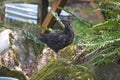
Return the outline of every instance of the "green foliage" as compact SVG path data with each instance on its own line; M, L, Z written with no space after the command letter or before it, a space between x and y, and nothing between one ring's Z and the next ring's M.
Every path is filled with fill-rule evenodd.
M75 66L67 63L62 60L63 61L59 60L56 60L52 61L46 66L39 71L37 71L39 72L35 74L31 79L32 80L94 80L93 75L89 72L88 68L87 68L83 66Z
M25 45L27 50L28 46L30 46L29 43L32 43L33 48L34 46L34 51L38 57L39 55L40 57L42 49L44 48L44 44L39 40L39 36L37 32L37 28L38 30L37 25L33 24L27 24L25 25L24 25L23 29L22 29L24 37L26 38L27 42L25 42L26 44Z
M37 36L37 28L34 26L30 27L27 27L26 30L23 30L24 36L28 39L34 41L34 42L39 44L40 42L40 41Z
M11 70L8 68L0 65L0 76L9 77L18 78L16 79L23 80L27 80L25 76L22 72L15 70Z
M96 1L98 2L102 12L103 13L106 20L109 19L113 19L114 17L114 19L119 17L120 9L120 1L118 0L105 0L101 1Z
M0 18L3 18L4 14L4 5L3 7L4 3L4 0L0 0Z
M105 13L104 15L106 19L106 21L105 22L89 26L83 25L81 25L81 22L77 21L79 22L74 22L75 32L76 33L75 40L73 41L77 42L76 41L80 44L84 46L86 46L86 50L81 53L82 54L90 54L95 56L92 56L91 60L88 61L90 61L95 65L105 64L111 62L115 61L116 60L120 57L120 31L119 33L120 29L120 20L119 16L120 16L119 12L120 6L120 2L112 1L111 2L101 3L101 5L115 5L111 7L113 8L111 9L110 9L107 7L103 6L101 10L105 8L108 9L108 13L106 17ZM114 13L110 12L113 10ZM110 18L107 17L110 16ZM79 31L77 30L80 29Z

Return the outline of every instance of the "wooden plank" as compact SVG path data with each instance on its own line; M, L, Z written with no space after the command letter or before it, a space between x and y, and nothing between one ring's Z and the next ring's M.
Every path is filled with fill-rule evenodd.
M85 2L89 2L91 6L95 9L99 8L98 4L94 1L96 0L80 0L78 1ZM104 18L101 12L101 10L100 12L99 10L95 12L100 22L104 22ZM103 1L105 0L101 0Z
M45 27L50 28L48 27L53 27L54 23L55 23L54 16L49 12L46 17L44 21L43 22L42 26ZM51 9L59 14L61 11L61 10L57 8L59 7L64 7L65 3L66 5L67 0L55 0L51 8ZM47 32L47 30L46 32L43 28L41 32L42 33Z
M49 4L48 0L38 0L38 10L37 19L37 23L38 25L42 25L43 22L48 12L48 4ZM41 31L38 26L37 33L39 35Z
M95 12L100 22L104 22L104 18L100 10L98 10ZM90 2L91 5L94 9L99 8L98 4L93 0Z

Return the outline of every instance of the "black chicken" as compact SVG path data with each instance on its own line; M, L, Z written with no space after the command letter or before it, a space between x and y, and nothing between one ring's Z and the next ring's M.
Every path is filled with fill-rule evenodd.
M45 43L47 46L57 53L58 53L59 50L62 49L67 46L73 42L74 34L74 33L70 24L71 23L66 23L65 26L64 30L60 32L51 33L45 34L41 34L39 40L40 38L41 42Z

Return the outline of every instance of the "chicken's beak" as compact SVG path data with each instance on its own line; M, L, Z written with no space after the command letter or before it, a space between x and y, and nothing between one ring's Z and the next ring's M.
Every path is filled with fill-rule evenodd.
M13 42L15 39L12 33L13 32L9 33L9 39L11 46L13 43Z
M14 39L14 37L12 33L12 31L9 35L11 39Z

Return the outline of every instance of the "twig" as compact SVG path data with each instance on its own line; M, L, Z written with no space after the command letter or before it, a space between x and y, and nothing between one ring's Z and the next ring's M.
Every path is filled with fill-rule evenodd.
M62 27L62 30L65 26L62 22L58 15L55 11L51 10L51 14L54 16L57 21Z

